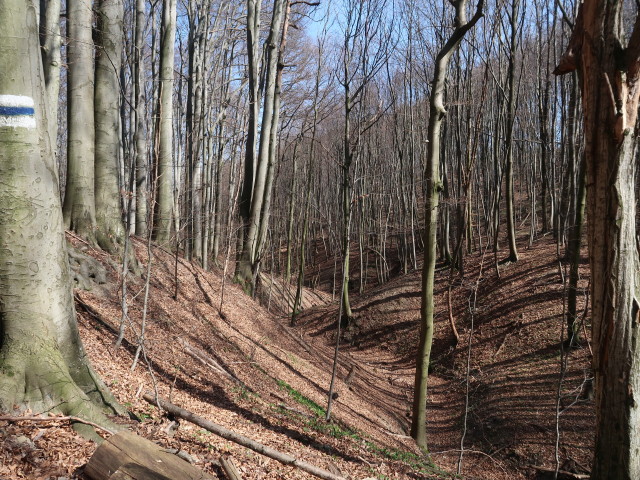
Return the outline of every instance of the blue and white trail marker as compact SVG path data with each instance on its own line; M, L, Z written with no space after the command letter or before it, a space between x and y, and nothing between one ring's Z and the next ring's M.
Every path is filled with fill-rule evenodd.
M36 128L35 112L34 107L34 102L31 97L15 95L0 95L0 127L7 127L32 129Z

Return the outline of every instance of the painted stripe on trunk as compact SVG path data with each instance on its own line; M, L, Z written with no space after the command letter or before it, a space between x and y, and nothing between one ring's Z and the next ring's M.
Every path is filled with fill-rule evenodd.
M32 98L27 96L15 95L0 95L0 106L5 107L27 107L34 108L34 102Z
M31 129L36 128L34 102L32 98L27 96L13 95L0 95L0 127L23 128Z
M36 129L36 121L34 117L30 116L21 115L19 116L0 116L0 127L24 128L31 129Z
M9 107L0 105L0 116L8 116L29 115L34 115L35 111L32 107Z

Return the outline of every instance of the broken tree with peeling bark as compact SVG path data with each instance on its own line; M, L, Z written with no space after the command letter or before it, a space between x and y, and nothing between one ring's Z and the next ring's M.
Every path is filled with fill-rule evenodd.
M580 79L584 116L584 129L589 255L591 270L593 365L595 374L596 434L594 462L591 479L640 479L640 430L638 424L640 405L635 393L640 391L640 257L636 236L636 209L638 194L634 184L637 168L637 135L636 128L640 95L640 16L636 10L633 24L623 18L623 0L585 0L580 6L568 47L554 73L560 75L576 70Z

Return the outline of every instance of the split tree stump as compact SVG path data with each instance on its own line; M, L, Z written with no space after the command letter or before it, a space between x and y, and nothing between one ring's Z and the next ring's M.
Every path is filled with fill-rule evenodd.
M144 438L127 431L122 431L106 440L96 451L85 468L84 474L91 480L172 480L176 479L191 480L214 480L215 478L176 456L163 450L160 446Z

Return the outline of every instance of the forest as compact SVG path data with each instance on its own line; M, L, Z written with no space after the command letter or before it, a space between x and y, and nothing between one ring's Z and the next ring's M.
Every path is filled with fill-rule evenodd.
M0 478L228 478L343 478L640 479L640 284L640 175L637 135L640 94L640 2L629 0L454 0L423 3L399 0L0 0L0 442Z

